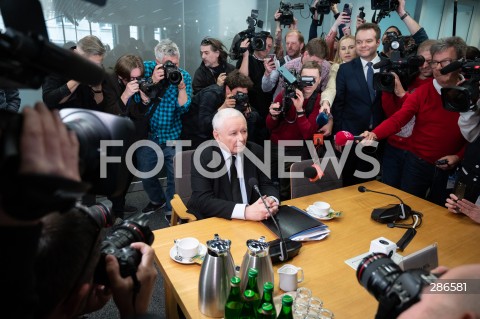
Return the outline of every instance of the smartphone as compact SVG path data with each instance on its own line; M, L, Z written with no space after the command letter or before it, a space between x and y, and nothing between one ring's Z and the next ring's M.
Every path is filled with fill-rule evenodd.
M351 21L351 17L353 8L353 4L349 3L347 3L344 5L343 12L344 12L350 17L350 21ZM350 22L349 22L346 24L340 24L338 28L338 34L339 38L342 38L344 36L343 32L343 28L346 26L350 26Z
M273 62L275 60L276 56L275 54L268 54L269 62Z

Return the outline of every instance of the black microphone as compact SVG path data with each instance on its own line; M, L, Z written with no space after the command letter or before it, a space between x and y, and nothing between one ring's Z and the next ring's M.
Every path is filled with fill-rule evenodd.
M358 187L358 191L363 193L366 192L370 192L391 196L397 198L400 202L401 213L398 217L402 219L405 219L409 217L411 213L411 208L403 202L403 201L399 196L392 194L376 191L368 189L364 186L362 185ZM381 212L379 217L383 217ZM392 222L395 220L391 220ZM386 210L387 209L383 210L386 211ZM391 221L386 221L389 222Z
M380 61L374 64L373 63L373 68L376 69L382 68L383 67L388 66L392 64L390 59L384 59Z
M440 72L443 75L450 73L462 67L464 63L464 61L465 60L461 59L452 62L446 66L441 69Z
M280 261L286 261L288 258L287 246L286 244L280 228L276 220L273 215L270 211L270 209L262 195L259 189L258 185L258 181L255 177L251 177L248 182L251 187L253 187L253 188L260 197L269 215L273 221L279 233L280 241L281 239L280 246L280 258L279 256Z

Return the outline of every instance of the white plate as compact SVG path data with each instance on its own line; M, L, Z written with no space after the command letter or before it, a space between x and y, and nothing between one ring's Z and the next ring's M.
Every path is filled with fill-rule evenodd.
M176 262L183 264L192 264L194 263L193 259L189 258L185 258L181 261L175 259L176 254L177 252L175 244L170 250L170 258ZM200 243L198 256L199 255L204 256L207 252L207 247L203 244Z
M334 218L333 216L331 217L319 217L318 215L311 213L308 209L308 207L306 211L311 217L321 220L330 220ZM329 211L330 213L334 213L335 212L331 207Z

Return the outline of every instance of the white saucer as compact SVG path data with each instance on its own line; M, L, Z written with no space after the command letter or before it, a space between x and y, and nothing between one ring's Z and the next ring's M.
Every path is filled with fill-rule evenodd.
M176 254L177 252L175 244L170 250L170 258L176 262L183 264L191 264L195 263L192 258L185 258L181 261L175 259ZM199 255L204 256L207 252L207 247L203 244L200 243L198 256Z
M308 208L307 208L306 212L312 217L319 220L330 220L334 218L333 216L329 217L321 217L309 211ZM334 213L335 211L331 208L329 209L330 213Z

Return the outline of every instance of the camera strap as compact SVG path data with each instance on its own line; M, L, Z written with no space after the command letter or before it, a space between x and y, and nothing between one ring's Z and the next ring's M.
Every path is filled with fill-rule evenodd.
M308 118L310 114L311 114L314 108L314 105L316 101L318 95L318 91L315 90L311 96L310 97L305 108L305 114L306 118Z

